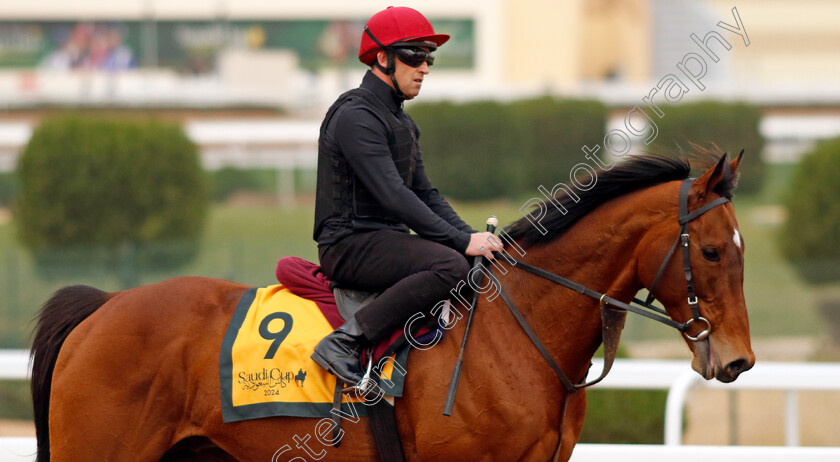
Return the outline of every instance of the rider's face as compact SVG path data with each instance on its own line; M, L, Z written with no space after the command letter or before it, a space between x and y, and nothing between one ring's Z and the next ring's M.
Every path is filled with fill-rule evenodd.
M407 99L412 99L419 94L424 78L430 71L429 66L425 61L419 67L412 67L404 63L399 59L395 57L395 71L394 76L400 89ZM380 52L379 61L383 66L387 65L387 59L384 52ZM390 79L385 81L391 85Z
M400 88L405 95L407 99L412 99L419 94L424 78L430 71L428 64L424 62L418 67L412 67L404 63L398 59L395 59L396 67L395 76Z

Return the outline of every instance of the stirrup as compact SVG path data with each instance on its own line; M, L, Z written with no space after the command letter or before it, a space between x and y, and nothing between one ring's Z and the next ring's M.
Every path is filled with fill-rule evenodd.
M369 347L366 351L368 359L367 367L362 379L356 384L342 389L342 393L347 393L356 392L357 396L363 396L375 386L375 381L371 377L373 365L373 349Z

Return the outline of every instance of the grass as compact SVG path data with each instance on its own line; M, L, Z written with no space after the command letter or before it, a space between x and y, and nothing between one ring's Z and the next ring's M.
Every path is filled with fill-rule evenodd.
M31 403L30 388L30 384L28 380L19 380L7 381L0 381L0 403L4 404L0 410L0 419L33 420L33 411Z
M742 234L746 244L745 278L744 285L745 296L750 314L752 337L802 336L813 337L824 335L827 331L824 323L817 311L816 305L824 291L840 289L840 282L817 289L800 279L793 267L781 255L778 244L778 235L783 218L783 209L781 205L788 192L787 188L795 168L795 164L768 164L763 191L756 197L736 198L734 202Z

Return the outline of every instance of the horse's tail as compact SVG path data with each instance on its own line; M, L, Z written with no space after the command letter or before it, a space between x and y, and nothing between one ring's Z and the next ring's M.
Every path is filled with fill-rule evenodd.
M31 387L37 443L37 455L36 462L48 462L50 458L49 431L49 407L52 376L60 348L71 331L99 308L110 298L110 294L91 287L78 285L63 288L56 292L44 305L39 313L33 342L31 359L32 367Z

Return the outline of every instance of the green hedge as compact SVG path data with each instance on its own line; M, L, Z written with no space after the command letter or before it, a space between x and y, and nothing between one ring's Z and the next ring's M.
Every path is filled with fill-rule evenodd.
M587 410L583 429L580 439L580 443L631 444L662 444L664 440L664 422L667 391L651 390L615 390L587 388ZM619 346L617 358L626 358L627 354L623 347ZM603 358L603 347L594 356Z
M509 106L494 102L480 102L465 104L455 104L444 102L412 106L411 115L421 128L420 144L423 154L426 171L432 181L445 195L463 199L485 199L515 194L519 190L524 174L523 163L515 161L522 153L525 148L522 141L524 136L519 125L512 123L512 114Z
M445 102L412 105L409 112L422 130L420 141L427 172L433 183L446 195L461 199L487 199L505 197L512 198L534 193L538 184L550 188L559 182L568 182L570 167L585 160L581 148L584 144L597 145L603 140L606 110L602 104L592 101L567 101L548 98L541 98L506 104L488 101L459 104Z
M584 161L596 166L584 157L583 146L595 147L602 143L605 133L607 110L605 106L597 101L585 100L558 100L546 97L534 100L519 101L512 104L513 118L523 126L526 137L522 142L527 146L526 155L522 160L527 163L527 174L524 182L525 192L533 192L540 184L550 190L558 182L570 183L569 175L573 166Z
M611 390L589 389L587 393L587 411L583 431L580 439L580 443L631 444L662 444L664 440L664 426L667 391Z
M223 201L229 198L235 193L244 191L257 192L272 192L275 184L265 185L265 181L267 174L273 182L277 176L276 172L267 170L262 171L255 169L242 169L231 167L225 167L217 171L210 173L211 192L211 196L214 201Z
M251 193L260 195L275 196L285 191L288 185L280 184L281 181L294 180L294 193L300 195L313 195L315 191L317 178L315 169L301 168L280 172L276 169L266 168L241 168L227 166L215 171L208 172L211 194L211 198L216 202L224 202L239 193Z
M58 249L87 248L94 245L106 250L101 258L116 262L126 255L136 255L133 249L152 243L169 242L197 242L203 227L207 208L205 176L199 162L197 148L186 136L180 126L151 119L128 119L96 117L69 114L45 119L34 132L18 163L19 186L15 214L19 239L34 255L43 268L51 267ZM148 255L150 265L163 260L168 266L187 262L196 252L180 250L174 254ZM80 252L77 263L82 264L98 257Z
M738 191L745 193L756 193L760 190L764 175L764 163L761 157L763 139L759 131L759 125L762 114L760 108L742 103L728 103L707 101L696 103L683 103L671 106L661 106L664 116L661 120L650 113L658 127L659 132L651 148L655 152L672 152L679 149L691 151L691 142L702 146L717 145L722 151L730 153L730 159L744 148L745 152L742 164L739 170L741 174Z
M0 382L0 403L4 403L0 410L0 419L33 420L33 415L29 381L23 380L4 380Z
M17 180L13 172L4 172L0 174L0 207L9 207L13 204L17 191Z
M532 194L539 184L550 188L560 181L568 184L571 167L581 162L594 163L587 160L581 148L601 146L600 156L604 154L603 144L607 114L607 108L597 101L581 100L560 100L546 97L509 103L481 102L454 104L450 102L418 104L410 107L410 113L422 130L420 142L429 175L435 185L446 195L462 199L486 199L502 197L520 197L524 194ZM734 156L742 149L746 149L739 191L756 193L762 184L764 167L761 155L763 140L758 129L761 113L760 108L740 103L700 102L661 107L665 114L662 120L653 116L658 128L657 138L648 150L655 152L674 152L691 149L691 143L707 146L713 144Z
M794 173L784 205L787 213L787 219L779 235L782 252L795 266L802 277L812 283L840 282L840 191L840 182L837 177L840 172L840 137L819 144L801 160Z

